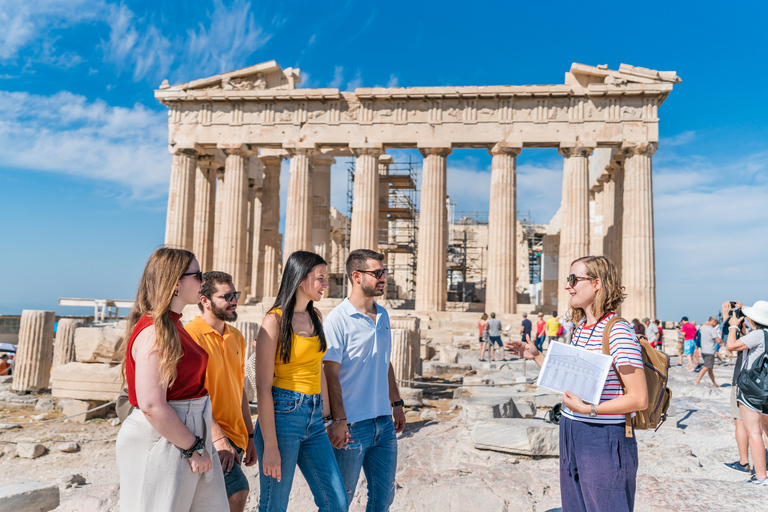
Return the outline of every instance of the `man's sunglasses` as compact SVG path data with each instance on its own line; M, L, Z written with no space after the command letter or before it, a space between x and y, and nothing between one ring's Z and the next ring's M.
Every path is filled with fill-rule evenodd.
M365 273L369 274L375 277L377 280L382 278L386 278L388 274L388 269L384 268L385 269L369 270L360 270L357 272Z
M187 276L195 276L198 281L202 283L203 281L203 274L200 270L196 272L190 272L184 273L183 272L182 277Z
M242 292L238 291L234 292L227 293L219 296L217 297L224 299L227 303L232 302L233 299L237 302L241 296Z
M587 277L581 277L574 275L576 274L572 274L568 276L567 276L566 280L569 285L569 286L574 287L579 281L586 280L593 280L593 278Z

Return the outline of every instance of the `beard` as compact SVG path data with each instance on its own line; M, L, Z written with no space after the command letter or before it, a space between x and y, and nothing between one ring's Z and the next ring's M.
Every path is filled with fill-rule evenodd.
M366 297L374 297L383 296L385 287L381 289L377 288L378 281L373 285L362 285L362 291Z
M227 322L232 322L236 321L237 317L237 311L228 312L226 308L220 308L216 306L212 301L211 304L211 311L214 316L218 319Z

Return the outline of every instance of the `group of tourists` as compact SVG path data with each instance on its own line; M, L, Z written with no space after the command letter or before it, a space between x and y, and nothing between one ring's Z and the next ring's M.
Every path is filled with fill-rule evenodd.
M202 272L194 255L186 250L160 248L151 255L141 278L122 349L128 413L117 438L116 449L121 488L120 507L122 511L243 511L250 488L242 466L259 465L259 511L286 511L297 465L311 489L318 511L347 511L362 469L367 480L367 511L387 511L394 499L398 433L405 429L405 414L390 361L391 339L388 312L373 299L383 294L388 272L379 253L367 250L352 250L345 265L352 293L324 319L315 305L328 287L326 262L317 254L300 250L290 255L285 264L277 298L264 319L255 341L255 382L259 411L255 426L251 420L250 407L244 387L246 339L228 323L236 320L239 295L228 273ZM184 327L180 322L183 307L196 304L202 313Z

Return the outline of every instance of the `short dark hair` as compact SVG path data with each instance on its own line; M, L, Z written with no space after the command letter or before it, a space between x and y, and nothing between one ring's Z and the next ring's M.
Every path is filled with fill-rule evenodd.
M384 255L374 251L366 249L357 249L350 252L345 265L348 279L352 282L352 273L355 271L361 271L366 269L366 263L368 259L373 259L379 261L384 261Z
M203 284L200 293L201 297L205 297L210 301L216 289L216 284L233 284L232 276L227 273L219 271L210 271L203 274L204 283ZM204 311L201 301L198 305L201 312Z

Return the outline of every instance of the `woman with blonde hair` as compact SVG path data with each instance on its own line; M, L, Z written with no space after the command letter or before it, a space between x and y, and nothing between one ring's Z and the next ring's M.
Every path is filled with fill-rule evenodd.
M159 248L149 258L140 281L121 350L123 354L122 373L127 384L129 400L134 409L124 422L117 437L116 451L120 482L120 510L124 512L160 511L164 512L211 511L229 511L228 503L220 463L211 445L211 409L209 396L204 384L208 357L206 352L196 344L180 323L181 313L184 306L198 303L202 280L199 265L193 254L186 250Z
M633 510L638 459L637 445L632 426L625 426L625 415L646 409L648 398L640 344L632 327L628 322L620 320L614 323L609 333L609 348L613 363L608 375L598 404L585 404L581 398L565 390L560 425L560 479L562 506L563 512L620 512ZM571 296L569 314L575 325L571 345L586 350L603 353L603 331L625 298L618 271L610 260L602 256L589 256L573 261L565 288ZM521 351L523 357L534 360L541 367L545 356L531 343L511 342L511 346Z

